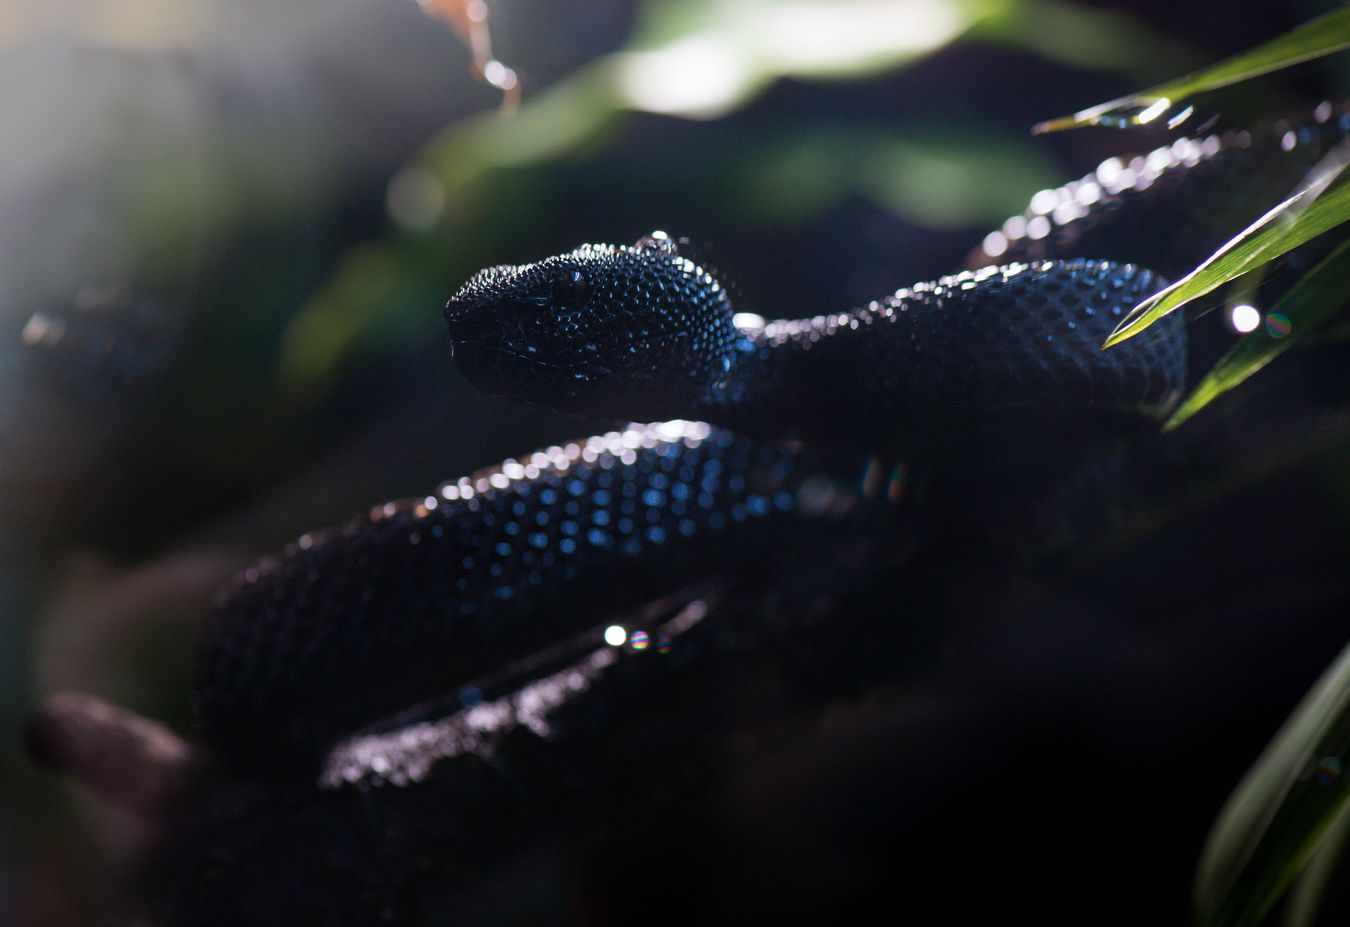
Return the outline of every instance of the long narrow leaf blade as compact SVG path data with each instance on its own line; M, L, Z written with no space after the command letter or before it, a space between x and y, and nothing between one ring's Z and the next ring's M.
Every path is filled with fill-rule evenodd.
M1350 220L1350 183L1339 183L1327 188L1325 178L1274 208L1225 245L1190 274L1136 306L1108 337L1102 347L1109 348L1138 334L1154 322L1191 301L1206 295L1221 286L1274 260L1316 237Z
M1346 806L1332 822L1295 883L1291 887L1283 912L1283 927L1315 927L1324 899L1338 877L1343 875L1344 852L1350 839L1350 806Z
M1169 112L1181 101L1199 94L1342 50L1350 47L1350 5L1312 20L1278 38L1207 68L1134 94L1091 107L1071 115L1045 121L1033 127L1033 133L1045 133L1092 125L1123 127L1148 123Z
M1350 807L1350 778L1342 773L1342 766L1350 757L1350 649L1348 645L1306 696L1231 795L1208 838L1196 873L1195 902L1200 923L1209 927L1248 927L1259 922L1286 890L1336 819Z
M1265 318L1265 325L1247 335L1217 362L1168 420L1164 427L1168 431L1179 426L1222 394L1236 387L1290 347L1298 338L1350 303L1350 241L1346 241L1309 271L1271 307Z

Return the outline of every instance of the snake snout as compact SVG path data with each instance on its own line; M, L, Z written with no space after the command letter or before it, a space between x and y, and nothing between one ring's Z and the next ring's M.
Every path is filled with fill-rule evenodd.
M453 350L465 343L494 343L504 341L512 328L512 314L509 306L502 305L501 301L492 295L478 292L471 285L467 285L444 306L443 314L450 336Z

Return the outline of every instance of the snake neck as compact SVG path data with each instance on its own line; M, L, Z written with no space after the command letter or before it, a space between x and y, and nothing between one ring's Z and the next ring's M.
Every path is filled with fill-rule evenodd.
M1079 260L988 268L909 288L850 312L743 327L727 377L703 393L690 412L698 417L748 433L817 440L875 444L958 428L976 419L1017 409L1033 409L1046 420L1065 410L1110 409L1151 417L1166 413L1176 401L1186 378L1186 334L1180 318L1171 317L1144 334L1106 352L1099 346L1129 310L1163 284L1152 271L1110 262Z

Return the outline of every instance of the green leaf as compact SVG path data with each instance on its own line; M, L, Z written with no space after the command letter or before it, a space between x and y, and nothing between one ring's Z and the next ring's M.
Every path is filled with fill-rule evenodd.
M865 0L837 0L831 3L773 3L762 0L681 0L646 5L629 49L611 57L616 102L628 109L699 119L721 117L758 96L776 80L786 77L832 80L866 77L915 61L950 43L980 20L999 13L1014 0L898 0L883 4Z
M1200 923L1209 927L1245 927L1256 924L1282 896L1336 820L1350 808L1350 779L1342 770L1350 758L1350 649L1348 645L1305 697L1231 795L1211 831L1196 871L1195 904Z
M1168 431L1179 426L1219 396L1246 380L1327 318L1350 303L1350 290L1345 285L1350 276L1350 241L1346 241L1307 273L1277 301L1265 318L1265 324L1242 339L1211 369L1165 424L1164 429Z
M725 198L746 220L801 221L858 196L919 225L941 229L996 222L1025 204L1027 191L1054 185L1055 168L1030 139L970 132L955 122L951 124L913 122L898 130L846 125L823 127L810 125L755 139L722 159L725 189L706 193Z
M1343 875L1342 861L1345 848L1350 838L1350 806L1346 806L1328 827L1323 838L1289 892L1289 896L1284 908L1283 927L1314 927L1328 889L1335 879Z
M716 118L742 106L782 78L827 81L860 79L910 64L964 36L1028 50L1046 57L1086 68L1136 71L1161 57L1178 55L1179 44L1129 17L1059 0L837 0L830 2L771 2L767 0L669 0L644 5L630 48L612 57L616 100L627 109L693 118Z
M1021 48L1050 60L1081 69L1099 70L1108 69L1132 75L1141 82L1156 80L1185 67L1203 64L1204 60L1193 46L1173 36L1158 32L1128 13L1060 0L1020 0L1005 5L999 12L973 24L966 38L975 41L985 41Z
M1137 335L1154 322L1184 305L1266 264L1350 219L1350 183L1332 183L1345 168L1343 162L1325 172L1307 187L1268 212L1186 276L1137 305L1106 339L1103 348L1109 348Z
M1350 6L1346 6L1310 21L1278 38L1207 68L1166 83L1062 117L1043 122L1033 127L1033 133L1045 133L1092 125L1123 127L1149 123L1171 111L1179 102L1201 93L1216 89L1339 51L1350 47Z

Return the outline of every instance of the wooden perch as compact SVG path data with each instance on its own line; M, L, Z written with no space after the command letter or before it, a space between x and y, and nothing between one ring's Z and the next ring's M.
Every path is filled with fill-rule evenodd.
M47 697L30 723L26 743L29 755L37 762L67 774L105 800L148 821L161 821L174 813L179 800L210 766L203 752L162 725L87 693L68 691Z

